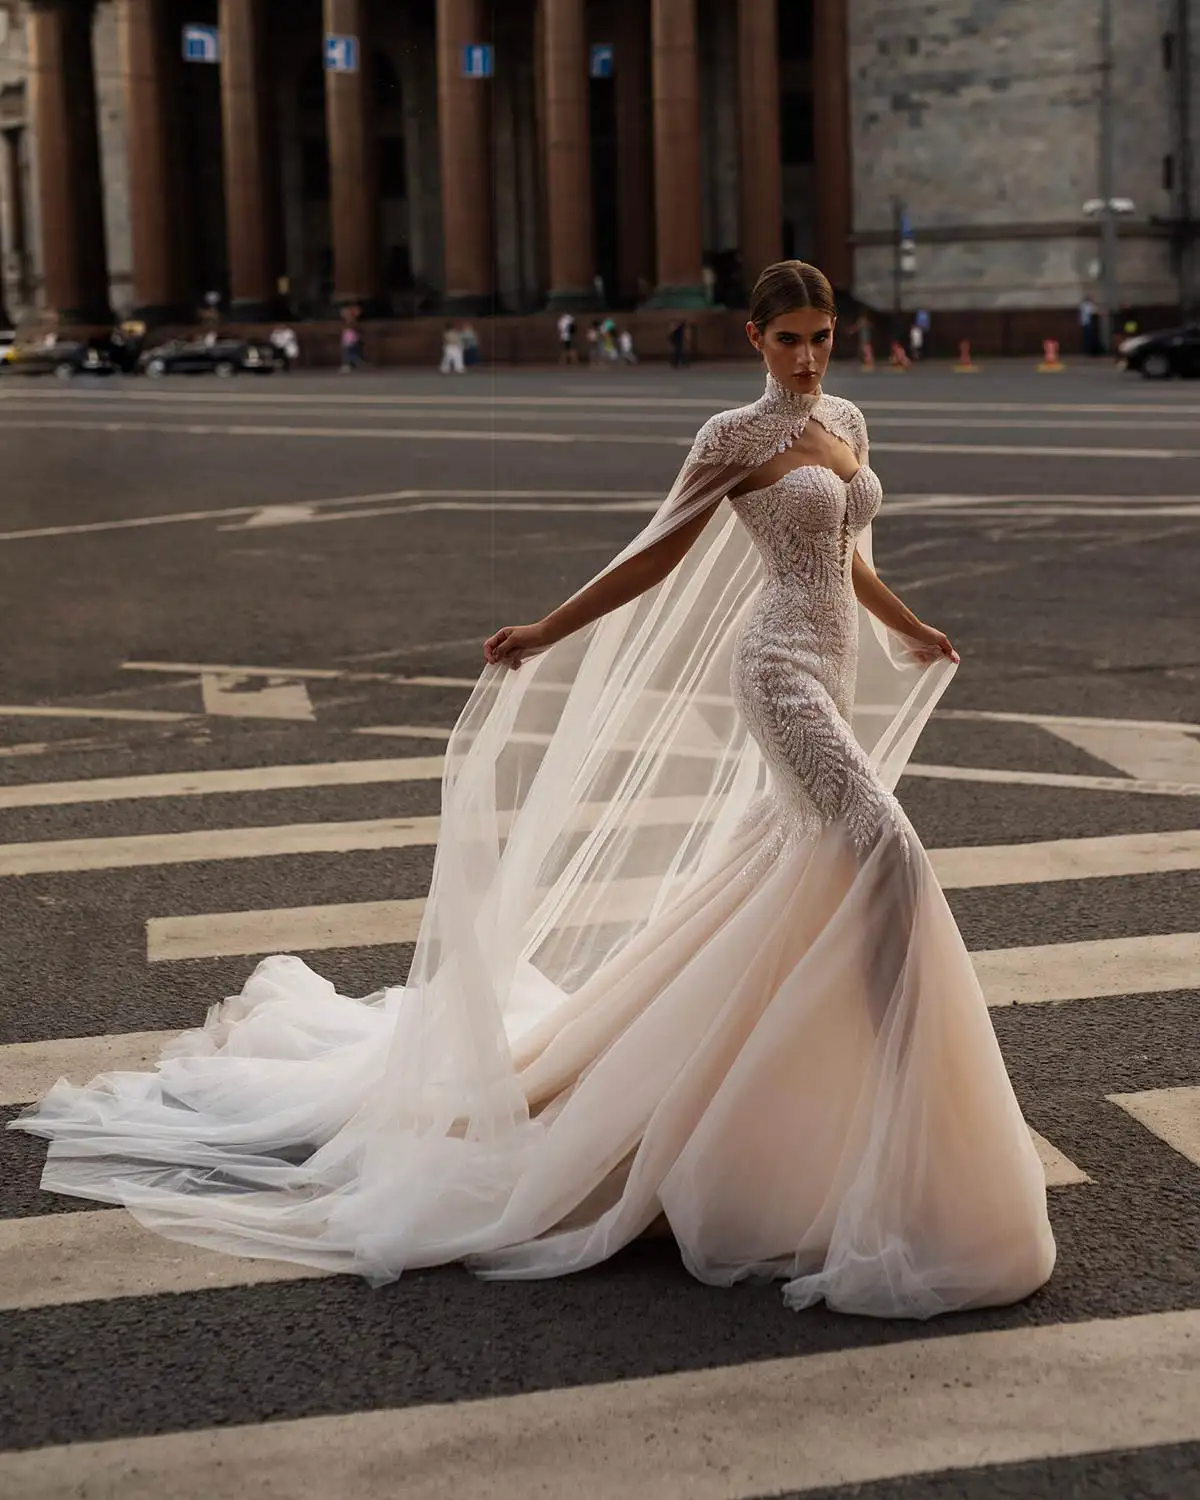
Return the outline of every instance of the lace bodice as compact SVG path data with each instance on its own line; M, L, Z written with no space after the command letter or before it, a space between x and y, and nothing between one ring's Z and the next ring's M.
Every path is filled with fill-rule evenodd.
M825 396L796 398L770 388L760 403L742 412L758 412L770 426L739 432L740 419L725 436L757 456L768 435L775 452L784 451L812 419L852 448L861 465L848 482L827 466L804 465L791 469L769 484L732 498L730 504L758 547L764 576L734 643L731 682L735 703L773 771L774 797L785 804L779 826L801 834L817 823L844 821L856 848L867 850L884 829L895 829L902 813L876 776L848 723L854 700L858 647L858 608L851 577L855 540L879 509L883 489L867 462L866 425L859 410L847 401Z

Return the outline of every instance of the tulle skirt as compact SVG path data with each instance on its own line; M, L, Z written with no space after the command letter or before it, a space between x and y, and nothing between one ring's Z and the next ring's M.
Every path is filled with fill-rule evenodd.
M787 1305L913 1319L1024 1298L1049 1278L1055 1256L1042 1167L1014 1096L970 959L920 842L907 824L861 858L837 824L780 843L778 823L766 801L673 904L571 995L524 962L516 972L502 1051L516 1103L502 1116L474 1109L455 1049L440 1049L416 1018L431 999L397 986L360 1000L343 997L296 956L264 959L242 990L169 1046L155 1073L110 1073L79 1089L63 1081L14 1125L51 1140L42 1184L49 1190L124 1204L144 1225L183 1241L388 1281L410 1268L462 1260L484 1277L547 1277L594 1266L665 1218L689 1272L709 1283L782 1278Z

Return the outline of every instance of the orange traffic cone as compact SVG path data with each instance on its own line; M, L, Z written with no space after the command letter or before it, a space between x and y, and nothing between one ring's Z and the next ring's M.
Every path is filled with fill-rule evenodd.
M1059 344L1057 340L1048 339L1043 342L1043 358L1037 367L1039 373L1056 373L1061 372L1066 368L1059 357Z
M970 341L962 340L959 345L959 359L953 368L956 373L977 373L979 369L978 365L972 362Z

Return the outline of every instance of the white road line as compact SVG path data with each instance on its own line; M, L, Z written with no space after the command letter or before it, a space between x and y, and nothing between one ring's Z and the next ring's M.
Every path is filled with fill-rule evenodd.
M185 771L125 777L96 778L72 781L0 786L0 812L5 809L156 798L183 797L435 780L442 778L443 756L388 759L371 759L305 764L272 765L213 771Z
M178 722L195 718L199 715L169 711L46 706L42 705L0 705L0 717L33 718L75 718L145 722Z
M936 716L943 719L1032 724L1054 729L1061 727L1076 727L1090 729L1111 729L1127 731L1156 731L1200 734L1200 724L1183 721L1160 721L990 710L939 709Z
M1200 989L1200 933L1179 933L980 951L972 954L973 963L990 1006L1082 1000L1116 996Z
M1200 829L1171 832L1091 837L988 846L961 846L931 851L931 858L940 882L946 890L1058 881L1132 876L1200 869Z
M124 1211L89 1211L0 1220L0 1312L124 1297L152 1295L310 1278L322 1273L285 1262L234 1257L167 1240L148 1231ZM0 1465L0 1492L6 1492Z
M414 942L426 904L423 898L273 909L150 918L147 922L147 958L150 963L230 956L252 956L277 952L311 952L341 948L360 948Z
M1031 1128L1030 1135L1042 1164L1048 1189L1092 1183L1093 1179L1049 1141Z
M1189 735L1184 728L1169 731L1160 725L1149 731L1136 726L1081 726L1058 724L1046 727L1058 737L1098 759L1136 778L1200 784L1200 740Z
M22 418L21 430L33 429L109 433L153 433L212 436L318 439L395 442L405 440L553 445L611 444L611 432L516 432L498 428L488 429L290 426L283 424L234 424L67 419ZM971 455L1048 457L1100 461L1116 460L1155 461L1200 459L1200 449L1000 444L889 442L874 442L873 451L929 455ZM655 435L625 432L620 439L623 446L636 445L691 448L693 435Z
M1200 783L1184 783L1149 781L1118 776L1107 777L1075 774L910 763L904 770L904 777L979 783L1043 786L1085 791L1090 790L1127 794L1190 797L1200 796Z
M1108 1095L1109 1100L1126 1111L1136 1120L1195 1166L1200 1167L1200 1086L1185 1086L1143 1092Z
M164 1030L133 1033L112 1033L96 1036L73 1037L0 1045L0 1107L29 1103L39 1098L59 1079L64 1077L76 1083L89 1081L100 1073L153 1070L165 1046L178 1035L177 1031Z
M419 817L207 830L173 834L125 836L0 844L0 877L138 868L212 861L355 852L425 846L436 843L439 818Z
M905 1476L1192 1442L1200 1438L1200 1408L1192 1396L1200 1327L1200 1311L1187 1311L939 1336L600 1384L583 1384L500 1397L233 1426L13 1452L0 1457L0 1488L25 1500L58 1500L69 1494L128 1500L239 1500L250 1492L274 1500L303 1491L333 1500L392 1500L401 1474L405 1500L440 1500L468 1494L506 1500L562 1494L568 1472L571 1492L602 1500L653 1494L657 1500L724 1500L892 1480ZM481 1486L480 1454L486 1454L486 1480Z

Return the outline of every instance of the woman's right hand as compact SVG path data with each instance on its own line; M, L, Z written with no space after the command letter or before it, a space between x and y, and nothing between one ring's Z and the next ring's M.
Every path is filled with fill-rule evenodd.
M552 643L542 625L537 624L503 628L488 639L484 644L485 661L489 664L502 664L517 670L526 655L532 655L544 650Z

